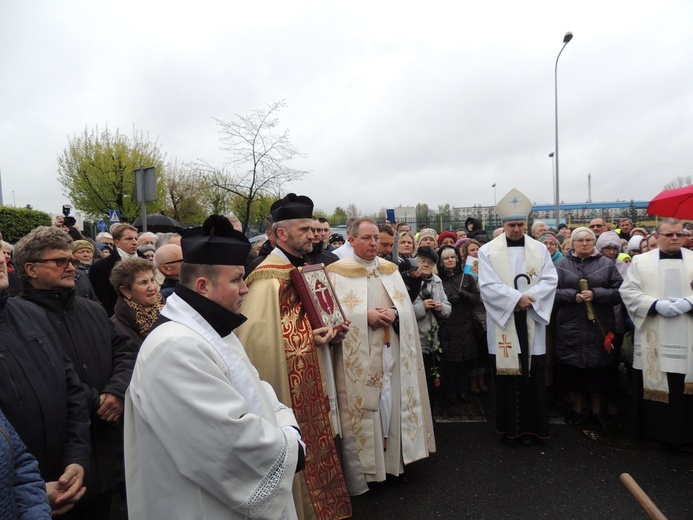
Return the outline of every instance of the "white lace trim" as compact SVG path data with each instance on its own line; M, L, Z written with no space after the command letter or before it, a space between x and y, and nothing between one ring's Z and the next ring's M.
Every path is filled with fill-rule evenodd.
M270 506L276 496L284 475L290 453L289 442L296 442L295 439L290 438L287 433L282 431L284 438L284 444L281 452L273 465L263 479L253 491L245 502L234 509L236 511L245 516L253 518L263 516Z

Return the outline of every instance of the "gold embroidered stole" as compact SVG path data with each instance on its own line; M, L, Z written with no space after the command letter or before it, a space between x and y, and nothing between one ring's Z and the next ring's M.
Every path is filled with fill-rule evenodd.
M435 451L435 443L419 338L412 306L405 286L395 264L379 259L377 268L370 271L350 257L326 267L348 319L352 322L348 333L342 344L342 351L349 407L350 428L356 439L356 445L362 469L365 474L375 474L373 454L374 446L373 415L380 412L364 408L369 367L377 371L380 367L378 362L370 363L373 347L369 338L367 288L367 281L370 276L377 277L385 290L383 297L387 302L370 302L370 307L393 305L399 313L400 325L399 335L400 359L393 360L399 365L400 379L399 383L400 395L393 395L393 399L399 399L402 454L405 465L418 460ZM374 335L375 342L381 340ZM369 403L368 408L374 407Z
M328 400L322 381L319 355L314 340L311 326L289 274L289 270L296 269L290 264L284 264L283 259L270 255L270 263L263 263L247 278L251 293L253 282L264 279L276 279L279 284L279 316L286 360L286 372L291 398L291 406L301 431L302 438L306 445L306 464L303 473L315 516L319 520L351 518L351 503L334 441Z

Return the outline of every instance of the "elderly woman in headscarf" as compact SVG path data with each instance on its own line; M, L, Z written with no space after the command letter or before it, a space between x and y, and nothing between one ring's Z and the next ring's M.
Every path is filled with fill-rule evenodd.
M538 240L545 245L549 253L554 264L561 258L565 255L560 251L556 236L551 233L545 233L540 236Z
M154 266L150 261L142 258L133 258L117 262L110 276L110 281L118 295L112 320L121 332L128 335L134 342L138 350L158 319L164 304L164 299L159 292L159 285L156 280Z
M616 330L614 306L620 302L619 288L623 280L611 259L601 255L595 248L596 236L589 228L579 227L571 233L573 247L566 256L555 264L558 275L558 285L555 298L556 330L554 341L556 368L556 382L558 389L573 394L573 409L566 418L566 423L575 424L583 419L588 394L594 420L601 427L606 427L607 423L604 413L604 396L616 385L614 367L618 362L617 353L612 344Z

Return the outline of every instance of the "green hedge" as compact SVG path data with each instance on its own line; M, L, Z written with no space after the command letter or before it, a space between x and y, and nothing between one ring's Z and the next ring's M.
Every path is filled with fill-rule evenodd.
M44 212L30 209L0 206L0 230L2 230L3 240L14 244L31 230L39 226L50 226L52 223L50 215Z

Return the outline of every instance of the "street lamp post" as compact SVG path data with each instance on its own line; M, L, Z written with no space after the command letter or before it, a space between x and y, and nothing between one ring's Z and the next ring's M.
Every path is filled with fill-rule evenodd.
M563 45L557 56L555 66L555 153L555 199L554 210L557 227L560 223L560 206L559 183L559 158L558 135L558 109L557 86L557 67L560 56L568 42L570 42L573 37L572 32L567 32L564 36Z

